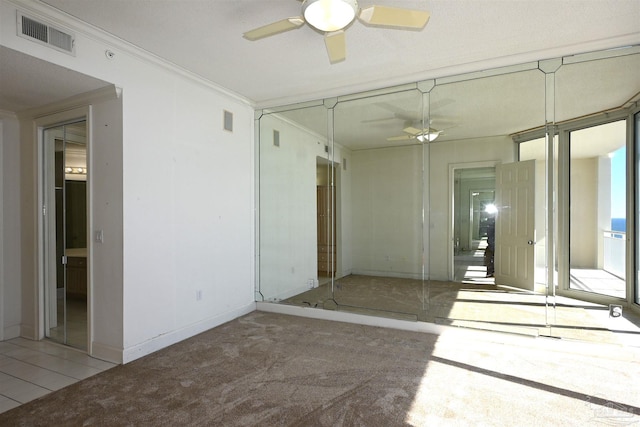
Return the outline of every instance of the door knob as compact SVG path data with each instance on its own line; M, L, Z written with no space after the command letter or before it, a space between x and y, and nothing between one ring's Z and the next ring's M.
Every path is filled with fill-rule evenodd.
M534 245L534 241L532 240L528 240L528 245Z

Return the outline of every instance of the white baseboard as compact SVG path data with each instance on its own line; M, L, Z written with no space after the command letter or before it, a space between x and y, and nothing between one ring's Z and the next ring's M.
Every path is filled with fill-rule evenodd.
M403 320L372 316L332 310L327 310L314 308L264 302L258 302L256 308L259 311L293 315L317 319L326 320L339 321L349 323L419 332L429 333L438 335L446 331L451 330L451 327L432 323Z
M92 342L91 347L91 352L90 356L95 358L113 363L120 364L122 363L123 356L123 352L122 348L118 348L111 346L95 342Z
M253 302L244 306L226 313L206 319L202 321L177 330L173 331L167 333L144 342L122 350L122 363L126 364L134 360L181 341L232 320L256 310L256 303Z
M287 299L305 292L311 289L307 286L301 286L294 289L291 289L281 293L274 295L269 296L265 296L265 301L278 302Z
M19 325L11 325L13 326L8 326L4 328L3 333L3 340L7 340L19 337L21 336L21 326Z
M30 325L20 325L20 332L19 336L33 340L38 340L39 338L36 333L36 331L34 327Z
M371 270L353 270L351 274L355 275L359 275L379 277L387 277L400 278L422 280L423 276L421 272L417 273L405 272L383 271Z

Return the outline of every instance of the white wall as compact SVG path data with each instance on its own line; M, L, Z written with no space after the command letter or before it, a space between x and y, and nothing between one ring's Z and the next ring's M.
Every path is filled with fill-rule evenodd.
M325 157L324 149L325 143L323 137L315 135L275 115L263 115L260 121L260 248L259 256L260 268L260 292L266 301L278 301L308 290L308 280L317 278L317 209L316 205L317 157ZM273 140L274 129L280 132L280 146L274 146Z
M612 187L611 183L612 179L612 163L611 158L606 155L597 157L597 203L596 201L597 232L596 239L597 243L596 268L603 269L605 264L604 231L609 231L612 227L611 221L612 219Z
M571 159L570 172L570 225L570 268L597 268L597 241L598 231L597 216L598 162L598 158L587 158L583 159Z
M393 276L397 277L422 278L422 145L412 145L402 147L371 150L360 150L352 153L352 240L353 273L357 274Z
M312 132L295 124L276 114L262 116L260 124L260 291L264 300L275 301L287 298L309 289L308 283L310 279L317 280L317 215L316 188L318 179L317 158L327 159L329 155L325 151L326 137ZM338 269L348 268L349 247L343 244L343 232L346 222L343 218L349 211L350 202L344 198L349 194L341 189L349 183L349 172L342 169L343 158L348 158L348 153L335 144L333 152L337 177L336 204L340 213L336 219L339 261ZM273 143L273 130L279 131L280 146L276 147Z
M2 204L0 218L0 340L10 339L19 336L21 317L21 287L20 250L21 246L19 228L20 230L20 195L19 176L20 172L18 160L20 147L19 132L19 123L15 116L0 112L0 197Z
M353 205L352 201L353 193L352 189L353 165L353 153L343 147L336 145L336 160L340 162L336 169L336 207L338 214L336 219L337 261L337 266L336 277L339 278L351 274L353 270Z
M95 177L94 208L109 205L109 209L94 214L93 227L108 227L111 216L122 209L122 235L105 233L105 244L94 253L105 270L94 270L94 280L104 273L112 282L95 295L93 305L97 316L93 324L96 341L119 353L122 360L126 362L243 314L254 309L252 216L253 208L253 109L246 101L156 59L97 30L86 26L39 3L19 2L34 15L76 32L76 58L60 53L16 36L15 6L4 0L0 4L0 42L10 48L112 83L122 89L122 136L105 142L95 153L94 161L99 164ZM35 172L37 164L34 147L24 147L21 154L22 214L27 219L20 230L24 246L21 254L23 290L36 287L35 241ZM36 326L34 297L32 293L23 296L23 332ZM234 132L230 133L222 129L223 109L234 113ZM103 106L104 117L113 125L120 126L110 107ZM112 194L99 181L106 177L117 186ZM117 268L107 273L107 265L123 263L121 277ZM98 139L104 124L96 121L94 130ZM104 53L108 48L117 55L109 61ZM98 163L109 158L117 164ZM29 127L24 125L22 135L29 134Z
M95 355L110 359L117 359L123 348L123 249L123 224L122 125L122 98L93 103L91 111L91 135L88 153L90 206L90 226L93 231L102 230L104 239L102 243L96 242L92 235L88 236L88 244L90 248L90 272L93 285L91 290L92 300L93 334L91 346ZM107 301L112 304L100 304Z

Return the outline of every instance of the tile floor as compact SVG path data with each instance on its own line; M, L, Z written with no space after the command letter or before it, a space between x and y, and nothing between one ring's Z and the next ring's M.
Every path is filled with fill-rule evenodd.
M116 366L115 364L92 358L80 351L48 341L33 341L22 338L17 338L0 342L0 412L4 412L20 405Z

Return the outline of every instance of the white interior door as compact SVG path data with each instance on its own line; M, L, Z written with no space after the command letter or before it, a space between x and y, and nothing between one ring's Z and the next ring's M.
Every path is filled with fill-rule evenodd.
M517 287L532 291L534 290L535 252L535 160L497 165L496 170L496 204L498 211L496 218L495 278L497 284Z

